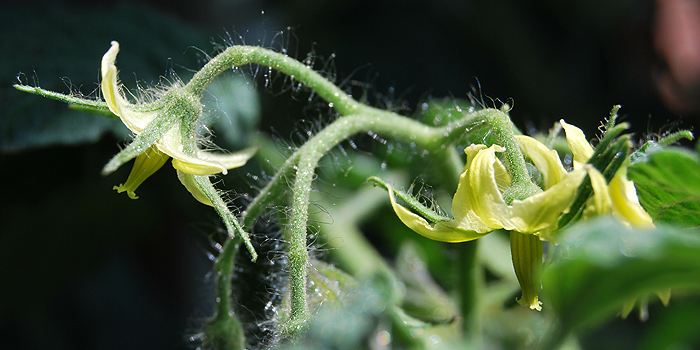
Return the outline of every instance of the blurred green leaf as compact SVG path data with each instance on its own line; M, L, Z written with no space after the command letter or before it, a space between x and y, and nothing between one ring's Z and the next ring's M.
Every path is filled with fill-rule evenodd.
M669 148L664 150L649 154L642 160L636 162L629 167L628 174L629 179L634 181L641 204L649 213L655 221L667 222L684 227L695 227L700 226L700 159L697 154L684 149L676 148Z
M236 148L243 148L250 145L250 138L257 132L261 117L260 114L261 110L258 93L253 86L240 75L228 74L218 77L207 89L203 100L209 112L203 117L204 125L212 125L218 137L217 142L221 147L230 146Z
M121 140L131 134L119 120L110 119L72 110L66 104L50 101L13 89L12 83L21 83L75 96L99 99L98 84L100 60L113 39L123 44L119 59L120 77L135 95L139 94L134 78L143 86L156 85L163 76L169 77L169 69L176 67L197 68L202 65L203 58L196 50L187 48L196 46L207 48L209 44L208 35L185 24L177 18L159 13L144 7L125 4L111 10L89 10L76 12L56 6L40 6L25 13L9 11L0 13L0 52L4 52L0 65L0 105L5 107L0 113L0 152L13 152L59 144L76 144L96 141L106 133L111 133ZM186 77L192 73L186 69L178 69ZM32 18L32 24L27 26L27 18ZM88 34L85 28L91 28Z
M418 244L412 241L406 241L401 247L398 255L396 259L396 270L405 285L406 290L403 302L401 306L410 316L415 317L425 322L436 323L447 323L453 320L457 316L458 312L457 306L451 301L443 289L434 281L429 272L424 257L425 253Z
M543 289L545 303L551 304L561 324L557 331L563 337L572 330L595 323L620 311L623 302L668 288L700 288L700 234L693 230L684 230L663 226L648 230L634 230L626 228L610 217L606 217L580 224L565 232L561 237L561 243L557 246L552 263L545 270L543 276Z

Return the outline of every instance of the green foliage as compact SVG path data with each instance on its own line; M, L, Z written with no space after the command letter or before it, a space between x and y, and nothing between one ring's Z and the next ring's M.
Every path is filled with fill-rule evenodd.
M545 270L543 277L544 291L556 314L558 325L550 334L550 347L554 348L570 332L594 325L620 312L623 303L669 289L700 288L700 233L694 230L684 230L661 224L656 229L642 230L625 228L611 218L602 218L576 225L561 236L561 242L556 248L552 262Z
M136 79L147 84L157 83L161 75L168 75L166 68L171 52L183 52L187 45L202 46L208 44L208 38L205 34L177 21L171 17L156 13L144 6L124 5L112 12L100 11L76 12L50 6L39 6L28 13L15 13L11 11L0 12L0 20L3 24L3 38L0 42L0 51L4 53L0 65L0 78L4 86L0 87L0 104L6 107L0 113L0 151L7 152L56 145L71 145L96 142L103 135L111 133L118 139L126 138L130 133L119 121L95 117L86 113L66 108L64 104L54 103L36 104L36 97L18 92L11 88L12 82L35 86L40 84L43 88L93 100L101 99L94 83L98 67L95 65L111 40L127 40L135 45L133 51L122 56L125 63L122 68L129 72L140 72ZM176 58L180 67L195 67L200 66L193 52ZM31 25L27 25L27 18L33 18ZM86 28L91 28L88 34Z
M683 227L700 227L700 158L697 153L677 147L660 150L643 156L629 167L628 177L635 182L640 202L654 219L662 222L669 223Z
M508 175L508 184L481 197L506 196L508 205L544 191L530 179L534 160L526 158L516 140L517 131L506 110L476 109L464 100L427 99L414 119L360 103L317 71L283 53L257 46L238 45L221 50L185 86L198 99L192 105L211 112L201 120L194 118L180 120L181 134L174 133L193 147L174 147L191 157L206 138L195 141L194 136L207 132L210 125L231 148L260 147L259 157L273 172L242 207L231 210L231 204L210 179L215 173L196 174L195 181L184 185L192 193L198 187L216 208L230 231L238 231L213 253L215 312L201 327L202 346L220 349L240 349L250 346L353 349L382 346L423 349L504 347L511 348L578 346L573 337L613 317L625 303L670 289L693 292L700 287L700 237L696 229L700 221L700 156L687 150L649 147L633 155L626 124L615 125L617 105L588 166L599 170L608 184L630 161L629 178L635 181L640 202L656 221L657 228L642 230L624 226L610 216L581 222L581 218L592 215L593 186L584 180L569 203L569 212L553 215L559 226L557 246L551 246L542 279L545 312L537 313L514 305L520 290L511 269L506 232L490 229L490 237L454 246L418 238L389 211L385 193L362 182L368 178L386 189L405 184L407 178L426 175L433 188L424 196L430 205L448 201L465 178L463 147L472 142L501 145L499 175ZM240 76L214 79L232 69L253 63L287 75L331 108L332 120L313 132L283 161L270 138L256 134L261 119L258 96ZM95 140L120 122L95 116L96 124L86 123L84 132L74 133L76 118L66 116L42 121L37 129L18 121L25 107L19 106L1 132L8 134L29 132L28 138L8 137L7 150ZM255 259L254 243L271 239L282 242L271 252L282 258L260 255L276 268L264 292L271 303L262 310L246 310L243 301L237 305L231 289L241 236ZM375 157L354 152L344 155L357 169L336 169L325 164L322 159L335 156L335 148L358 134L374 135L408 147L387 156L390 170ZM518 274L530 273L529 286L537 295L542 247L540 232L521 232L507 228L536 248L513 251L514 260L528 261ZM84 107L108 116L103 102L75 94L60 95L22 85L23 90ZM396 194L417 212L443 222L449 217L398 190ZM165 131L162 125L154 125L159 131L134 152L157 146ZM256 231L258 222L267 220L281 231L279 237ZM468 219L497 220L504 215L484 215L479 207L468 212ZM169 120L181 117L182 105L170 104L162 117ZM262 340L244 337L262 324L267 328ZM248 311L257 324L243 324L237 316ZM497 181L475 171L476 185ZM155 113L149 106L134 110L142 114ZM158 97L168 96L167 87L160 87ZM472 200L480 193L470 192L463 200ZM598 210L603 214L611 210L609 205ZM136 138L152 129L142 128ZM623 199L636 203L632 195Z

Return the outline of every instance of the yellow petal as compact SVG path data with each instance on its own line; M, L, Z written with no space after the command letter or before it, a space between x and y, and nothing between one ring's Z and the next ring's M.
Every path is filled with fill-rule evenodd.
M233 169L244 165L257 151L257 147L253 147L231 154L216 154L204 151L197 151L197 157L192 157L180 152L170 152L178 157L173 159L173 167L182 172L194 175L209 175L219 173L227 174L227 169Z
M454 218L453 225L463 230L471 230L479 232L488 232L502 228L511 229L509 208L502 196L500 189L504 184L509 184L510 180L503 166L496 156L495 151L502 152L503 148L495 144L487 149L485 145L471 145L464 150L467 155L467 165L460 177L459 185L452 202L452 214Z
M145 180L162 167L167 160L168 156L160 152L155 147L150 147L143 153L136 158L133 167L125 184L121 184L112 188L119 193L126 191L129 197L136 200L139 197L135 195L135 191Z
M671 289L670 288L660 291L656 291L656 293L660 300L664 306L668 306L670 300L671 294Z
M434 226L430 225L425 219L403 207L396 202L392 186L387 185L387 189L389 194L392 207L396 214L403 223L412 230L417 233L432 240L455 243L473 240L484 236L485 234L467 230L462 230L458 228L448 226L444 223L438 223Z
M583 219L603 215L611 211L611 199L609 193L608 185L603 175L596 169L592 166L587 166L586 169L590 179L593 190L593 196L589 200L584 210Z
M523 200L513 200L511 211L513 226L513 230L524 233L541 233L551 231L556 228L559 216L569 207L580 184L585 176L585 172L581 171L573 171L565 175L560 182L545 191L534 195Z
M259 148L256 145L231 154L219 153L198 150L197 154L197 158L211 162L220 164L227 169L232 169L240 167L246 164L249 159L253 157Z
M213 207L212 203L206 195L200 188L194 180L193 175L181 172L178 169L177 174L178 178L180 181L192 195L196 199L201 203Z
M121 116L120 102L121 96L119 93L117 71L117 69L114 63L116 61L116 57L119 51L119 43L112 40L110 49L103 55L101 63L101 73L102 77L101 86L104 98L110 110L117 116Z
M627 223L635 227L654 227L653 221L649 215L640 204L636 193L636 189L633 182L627 179L627 170L624 165L618 171L610 182L609 187L613 215L620 221Z
M592 147L589 143L581 129L573 125L567 123L562 119L560 122L565 131L567 140L574 157L574 169L577 169L583 166L590 158L593 155L594 151Z
M198 149L194 150L194 156L185 152L183 146L185 142L182 137L182 133L179 125L174 125L171 129L166 132L156 144L159 149L173 158L172 164L174 168L188 174L197 175L210 175L220 173L227 174L227 170L239 167L245 164L257 151L258 147L251 147L232 154L216 153Z
M132 132L137 133L141 132L149 122L155 118L155 113L139 112L134 111L132 105L123 97L119 86L117 69L115 65L116 58L119 51L119 43L112 40L110 49L104 54L101 63L101 73L102 77L101 86L103 96L111 112L120 117L121 120Z
M532 309L541 311L541 303L538 298L541 282L541 274L543 259L543 244L539 237L529 234L523 234L512 230L510 234L511 256L516 276L521 287L522 293L521 297L515 300L520 304L524 306L528 306Z
M544 189L548 189L561 181L562 177L567 173L561 163L561 161L557 152L548 148L542 143L530 137L522 135L516 135L515 138L520 143L522 151L527 155L542 174L544 178Z
M626 319L636 304L637 300L636 298L627 301L623 303L623 307L621 313L621 317L622 319Z

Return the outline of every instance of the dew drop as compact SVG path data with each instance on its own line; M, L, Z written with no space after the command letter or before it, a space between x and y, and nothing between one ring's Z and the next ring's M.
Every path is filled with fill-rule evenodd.
M392 340L391 334L387 331L385 330L377 333L376 338L377 343L381 346L386 346L390 344Z

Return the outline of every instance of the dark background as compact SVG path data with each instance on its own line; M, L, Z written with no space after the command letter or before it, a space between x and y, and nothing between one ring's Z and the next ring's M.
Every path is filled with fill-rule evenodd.
M10 89L20 71L28 81L39 79L42 87L67 92L63 77L70 77L72 85L87 95L95 89L101 55L108 49L110 40L121 41L119 66L124 83L134 85L133 71L142 82L155 82L169 66L182 72L200 67L203 58L193 46L212 53L212 42L243 41L288 48L290 54L302 60L311 49L320 58L330 58L339 82L346 79L371 91L372 103L400 106L407 114L429 96L464 98L471 92L491 107L496 99L513 104L511 115L519 127L545 130L561 117L582 127L590 138L614 104L621 104L623 117L633 123L638 138L677 126L690 127L697 121L697 110L670 108L660 100L655 80L666 65L652 43L654 3L650 1L467 1L187 1L24 1L0 5L3 46L0 97L2 126L0 238L0 342L9 348L60 349L188 348L188 337L197 332L203 318L211 314L212 293L207 255L211 248L209 239L221 226L215 214L206 207L194 206L177 182L173 169L160 170L139 189L140 200L134 202L110 189L128 176L128 166L107 178L98 175L103 164L116 152L123 139L112 134L90 140L89 144L71 145L70 139L53 148L21 144L26 135L13 129L18 117L65 108L59 104ZM297 120L310 117L306 100L274 95L274 89L261 89L263 130L286 136L294 130ZM634 320L614 321L584 342L590 348L602 348L601 339L612 349L633 341L644 328ZM227 177L228 186L246 188L248 178ZM38 116L34 124L39 128L47 121ZM244 171L260 171L253 166Z

